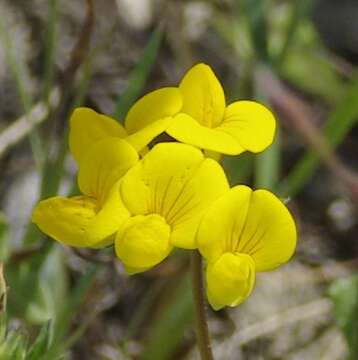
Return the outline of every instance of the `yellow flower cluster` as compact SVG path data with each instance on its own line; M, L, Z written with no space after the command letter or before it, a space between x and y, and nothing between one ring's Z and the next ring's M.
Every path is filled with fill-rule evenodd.
M223 154L237 155L245 151L260 152L272 143L275 131L275 120L271 112L262 105L251 101L238 101L226 106L223 89L210 67L204 64L198 64L188 71L177 87L162 88L148 94L136 102L126 116L123 127L117 121L87 108L76 108L70 120L70 149L79 167L78 184L82 195L69 198L55 197L40 202L34 210L32 219L42 231L61 243L72 246L99 248L114 243L116 254L130 274L142 272L158 264L169 255L173 248L198 249L207 262L206 277L208 299L214 309L237 305L247 298L253 289L256 272L270 270L289 260L296 246L296 230L293 218L283 203L269 191L252 189L241 185L230 188L224 170L218 162L205 156L207 151ZM158 143L148 151L148 144L164 131L178 142Z

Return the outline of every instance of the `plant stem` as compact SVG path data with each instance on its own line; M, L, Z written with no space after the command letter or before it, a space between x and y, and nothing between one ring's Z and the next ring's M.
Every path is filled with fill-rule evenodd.
M198 346L202 360L214 360L211 348L210 340L207 321L206 314L206 308L204 295L203 282L202 263L200 254L196 251L193 251L191 255L192 288L194 305L195 315L195 322L197 341Z

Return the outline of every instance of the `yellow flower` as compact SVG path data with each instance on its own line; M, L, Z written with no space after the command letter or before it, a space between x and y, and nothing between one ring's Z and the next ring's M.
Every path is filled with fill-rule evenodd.
M236 186L214 202L204 216L197 233L197 239L199 251L207 261L206 281L208 299L213 308L217 310L225 306L236 306L246 299L250 294L254 285L256 272L271 270L288 261L293 254L296 244L296 229L294 221L290 213L283 203L269 191L263 190L252 191L248 186Z
M162 261L170 252L174 246L189 249L196 248L195 236L201 217L211 203L229 189L228 183L222 167L214 160L205 158L201 151L189 145L174 143L162 143L155 146L133 167L126 174L121 180L120 192L123 203L132 216L118 231L115 241L115 248L117 256L121 259L129 273L134 273L146 270Z
M146 95L137 101L127 114L124 127L109 117L98 113L88 108L77 108L71 117L70 146L71 150L76 160L80 161L81 155L87 151L88 147L100 139L107 136L117 136L125 139L139 152L152 140L161 133L165 131L177 140L203 149L229 155L237 155L245 151L258 152L262 151L272 143L275 131L275 119L271 112L261 104L251 101L238 101L226 106L224 93L220 83L209 66L202 64L198 64L189 70L182 80L178 88L173 87L161 88Z
M81 154L81 161L79 165L78 184L83 195L69 198L57 196L41 201L34 210L31 220L45 233L56 240L67 245L79 247L101 247L113 242L113 235L129 216L128 212L122 205L119 194L119 185L118 181L125 173L131 167L138 161L138 155L134 148L125 141L116 137L108 137L96 142L86 153Z
M80 163L82 157L85 156L89 148L98 141L107 137L115 137L124 138L139 152L154 138L161 133L165 131L171 121L173 115L177 114L182 106L182 101L180 92L177 88L171 87L167 87L149 93L137 101L130 109L125 119L124 127L117 121L105 115L100 114L91 109L83 107L75 110L72 115L70 121L70 127L69 144L71 152L78 163Z
M251 101L238 101L226 106L224 92L219 81L209 66L202 64L198 64L189 70L180 83L179 87L183 100L183 106L180 112L168 126L167 133L178 141L196 146L200 148L224 154L237 155L245 151L261 152L272 143L275 131L275 119L271 112L261 104Z

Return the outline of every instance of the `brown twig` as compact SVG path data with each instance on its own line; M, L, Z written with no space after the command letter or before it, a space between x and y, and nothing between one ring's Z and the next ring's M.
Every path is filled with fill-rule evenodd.
M79 36L76 43L73 48L71 53L70 60L68 64L61 77L60 85L63 89L73 82L74 77L78 69L83 62L88 52L91 38L94 26L94 17L93 0L86 0L87 4L87 10L86 17Z
M50 137L55 140L62 133L65 128L63 119L67 120L67 115L68 117L66 106L71 92L69 91L72 87L78 70L84 61L89 51L91 39L94 27L94 17L93 0L86 0L87 8L86 16L79 35L75 44L71 52L68 64L59 77L59 85L62 96L61 100L56 110L56 113L52 115L52 120L50 123Z
M58 87L55 87L51 90L49 98L47 102L39 102L33 106L29 113L25 114L16 120L9 126L1 132L0 137L0 157L6 152L29 134L34 128L45 120L46 120L49 114L52 109L57 107L60 101L60 92Z
M298 323L303 321L321 318L322 317L326 317L332 312L332 305L331 301L325 298L320 298L309 303L279 312L253 324L246 327L239 331L235 332L233 336L229 337L216 348L217 354L221 354L222 358L227 358L222 354L228 354L233 351L234 351L233 346L238 347L256 339L274 332L281 328Z
M33 256L43 252L49 245L49 241L44 241L39 244L33 245L35 246L28 247L12 253L7 263L12 265L17 264L30 258Z

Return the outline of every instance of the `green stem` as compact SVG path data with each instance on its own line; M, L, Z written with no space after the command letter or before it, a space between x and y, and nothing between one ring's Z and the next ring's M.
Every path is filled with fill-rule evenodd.
M205 303L203 282L202 263L200 254L195 250L191 255L192 288L194 305L195 313L195 319L197 342L202 360L214 360L211 348L209 333L206 315L206 308Z

